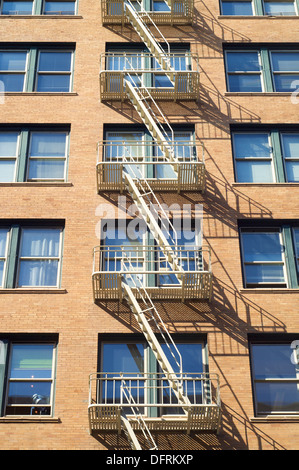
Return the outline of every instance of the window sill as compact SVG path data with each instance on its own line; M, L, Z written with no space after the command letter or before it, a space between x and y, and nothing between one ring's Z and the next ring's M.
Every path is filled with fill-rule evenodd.
M277 96L281 97L286 96L290 97L294 92L294 91L290 92L226 92L225 91L224 96L263 96L261 97L270 96Z
M255 423L283 423L298 422L299 424L299 417L298 415L286 416L288 415L285 415L281 416L271 416L259 417L255 417L249 418L250 422Z
M51 182L47 181L43 182L41 181L37 182L33 182L29 181L31 182L0 182L0 187L49 187L47 186L54 187L72 187L74 183L68 182Z
M45 423L59 423L61 422L60 418L39 416L33 417L35 416L26 417L28 416L15 416L11 417L1 417L0 420L0 424L3 423L30 423L34 422Z
M240 183L235 182L237 183L232 183L232 187L242 187L246 186L250 187L252 186L265 187L299 187L299 183L278 182L266 183L259 183L255 182L251 183L247 182L242 183L238 182Z
M24 19L34 18L41 19L67 19L83 19L83 16L79 15L35 15L31 14L33 15L0 15L0 19L4 18L17 19L17 18Z
M292 289L290 288L279 288L272 287L274 288L245 288L239 289L239 292L243 294L255 293L261 293L261 294L265 293L282 294L280 293L295 294L299 294L299 288Z
M3 294L66 294L67 290L66 289L56 288L35 288L29 287L27 288L0 288L0 295Z

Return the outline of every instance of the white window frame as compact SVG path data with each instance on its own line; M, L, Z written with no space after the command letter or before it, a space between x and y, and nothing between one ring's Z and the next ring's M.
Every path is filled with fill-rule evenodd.
M42 129L38 130L30 130L30 135L28 149L26 155L26 172L25 181L32 182L38 181L41 182L57 181L62 182L66 181L67 169L67 165L69 142L69 131L62 131L58 130L48 131L47 129L43 130ZM32 134L40 134L62 134L66 136L65 145L65 153L64 157L41 157L37 156L31 157L30 152L31 154L31 150ZM30 162L32 160L42 160L47 161L51 160L60 161L64 161L64 174L62 178L29 178Z
M68 93L72 91L72 79L73 75L74 57L74 50L70 49L48 49L38 48L38 55L36 65L35 79L35 83L34 90L38 93L43 93L43 91L37 91L38 81L39 75L69 75L69 87L68 91L53 91L48 93ZM70 71L39 71L40 57L42 53L70 53L71 55Z
M31 14L27 12L23 12L19 15L24 16L32 16L34 13L35 0L23 0L26 1L31 1L32 3L32 7ZM3 12L3 6L4 0L0 0L0 15L3 16L16 16L20 14L18 13L12 13L9 15L3 15L2 10ZM5 0L8 1L10 0ZM20 1L22 0L17 0Z
M6 413L6 409L11 406L14 407L37 407L37 404L13 405L8 405L9 387L10 383L14 382L18 382L21 380L24 382L51 382L50 403L46 405L41 405L41 407L47 407L51 409L49 415L44 415L49 417L53 416L54 395L55 391L55 375L57 352L57 343L49 341L50 342L38 342L30 341L26 342L22 341L12 341L10 351L8 365L8 371L9 371L6 383L6 390L5 405L4 409L5 411L4 416L11 416ZM17 378L13 379L10 377L11 371L11 364L13 348L15 344L42 345L46 344L49 345L53 345L52 365L51 378L42 379L38 378L31 378L21 379ZM28 414L24 415L17 415L20 416L30 416L33 420L35 416ZM38 418L42 415L36 415L36 418Z
M229 93L261 93L265 91L263 69L260 50L256 49L245 49L239 50L235 49L237 50L226 50L225 53L225 67L227 86ZM260 68L260 71L244 71L240 70L240 71L229 72L228 67L228 59L227 61L228 54L235 53L240 53L244 54L249 53L255 52L258 54L257 55ZM229 77L235 75L242 75L240 74L247 75L259 75L260 77L261 87L261 91L259 92L250 92L246 91L244 92L240 91L234 92L229 90L230 86Z
M10 182L16 182L17 170L19 158L20 149L21 133L21 132L17 130L15 131L7 130L9 131L1 130L0 129L0 134L18 134L17 141L16 149L16 153L15 157L4 156L0 157L0 161L2 161L9 160L7 161L13 160L15 161L14 170L13 180Z
M62 257L62 246L63 228L55 226L44 227L40 226L21 226L20 228L21 230L20 241L17 254L16 282L16 288L21 288L42 289L44 288L49 289L54 288L52 289L56 289L59 287L61 271ZM59 256L57 257L51 256L53 257L27 257L21 256L21 251L23 235L25 229L40 230L44 229L46 231L47 229L54 230L59 230L60 234L59 241ZM46 261L48 260L53 261L58 260L57 271L56 285L50 285L52 286L44 285L24 285L20 286L19 283L20 267L21 261L25 261L27 260Z
M14 93L19 93L23 92L27 90L28 69L29 64L29 60L30 50L25 48L26 49L12 49L8 48L6 49L0 49L0 53L2 52L7 53L11 52L12 53L16 53L20 52L22 53L26 53L26 58L24 71L20 71L0 70L0 74L13 75L23 75L24 77L23 84L23 88L21 91L17 92L11 92Z
M275 156L274 155L273 151L273 147L271 139L271 134L267 131L263 132L261 131L257 132L253 131L252 132L248 131L235 131L237 132L232 132L232 138L233 152L235 172L235 181L238 182L237 175L237 161L253 161L251 162L260 161L271 161L271 172L273 180L273 184L277 182L277 178L275 170L274 161ZM268 140L269 146L271 150L269 158L263 157L246 157L238 158L235 153L235 142L234 142L236 134L246 134L250 135L254 134L258 134L262 135L267 134L268 136ZM263 184L260 182L251 182L254 184Z
M289 49L290 50L281 49L283 50L271 49L269 47L268 51L270 60L270 70L272 79L273 87L275 93L281 93L275 90L276 87L275 84L275 75L284 75L284 76L296 74L299 76L299 64L298 66L298 70L297 72L291 71L281 71L283 72L278 71L274 71L272 56L273 53L297 53L298 55L298 63L299 61L299 50L295 50ZM284 91L281 92L283 93L290 93L289 89Z
M3 266L3 274L2 281L0 287L0 288L4 288L5 282L6 272L7 266L7 262L9 250L10 236L10 228L8 227L1 227L1 230L7 230L6 238L6 242L5 249L4 257L0 257L0 261L4 261Z
M284 243L282 231L280 227L254 228L252 229L248 227L242 227L240 234L241 234L241 247L242 263L242 267L244 283L245 288L255 288L259 289L266 285L267 287L271 285L272 288L289 288L289 281L287 271L286 261L285 254L285 250L282 250L282 262L275 261L271 262L264 261L256 262L245 262L245 254L243 240L243 233L278 233L279 235L280 246L283 247ZM253 287L252 284L254 283L248 283L246 277L246 272L245 265L260 265L262 264L277 265L282 265L285 282L255 282Z

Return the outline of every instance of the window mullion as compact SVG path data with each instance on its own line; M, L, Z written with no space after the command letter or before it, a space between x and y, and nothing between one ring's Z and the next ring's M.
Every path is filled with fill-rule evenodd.
M14 288L15 284L15 274L17 262L18 249L20 229L20 226L12 226L11 229L9 247L8 251L7 264L7 270L5 284L5 288Z
M32 47L29 52L29 56L27 70L27 74L26 87L25 91L29 92L33 92L35 89L35 78L36 72L37 58L37 54L38 52L36 47Z
M280 136L278 131L271 131L271 139L273 151L274 166L276 175L276 181L280 183L285 181L284 173L283 160L281 148L280 143Z
M43 4L43 0L34 0L34 5L33 14L36 15L41 15L42 13Z
M289 282L289 288L298 288L298 282L296 266L295 255L293 247L291 227L289 226L283 226L282 229L283 240L285 247L285 252L286 266Z
M22 182L26 181L26 175L27 159L27 155L29 136L29 132L27 129L23 129L20 136L20 144L19 149L18 164L16 177L16 181L18 182Z
M261 0L253 0L254 5L254 9L255 15L259 16L263 16L264 12L263 7L263 1Z
M271 73L271 67L270 63L269 52L267 48L261 47L260 51L261 57L261 62L262 66L263 76L264 91L267 92L272 92L274 91Z

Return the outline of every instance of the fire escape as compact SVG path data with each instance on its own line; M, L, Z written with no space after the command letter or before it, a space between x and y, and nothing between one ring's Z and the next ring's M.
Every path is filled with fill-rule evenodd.
M210 251L202 246L181 246L173 223L156 196L155 191L204 191L205 174L203 146L198 143L178 143L175 139L173 129L158 104L158 100L197 100L199 93L199 71L191 69L196 60L190 56L190 70L176 70L168 43L158 28L158 24L189 24L192 20L193 0L166 0L166 12L146 12L138 1L102 0L102 16L103 24L131 24L149 51L144 62L152 65L141 71L129 54L123 54L121 70L107 70L106 66L110 59L109 54L104 56L104 66L100 71L101 101L113 100L130 101L152 137L153 145L158 150L156 159L138 161L139 151L144 155L143 143L131 142L100 142L98 148L97 182L98 191L117 191L129 193L154 240L155 244L139 246L101 246L94 248L93 280L94 301L117 299L128 304L157 362L159 371L154 373L134 374L122 370L118 376L107 371L90 375L89 417L90 431L124 431L133 449L141 451L140 434L148 449L158 449L152 434L152 430L218 431L220 420L220 402L218 376L207 373L191 374L184 370L181 355L153 300L170 299L210 299L212 286ZM158 89L144 85L140 76L141 72L161 74L168 79L168 88ZM172 169L171 177L162 179L150 178L144 168L150 165L156 168L160 165L166 165ZM143 277L153 274L163 275L170 273L174 280L172 285L147 285ZM108 158L116 153L110 150L113 146L122 148L119 158ZM156 36L163 39L164 47L160 45ZM151 260L139 268L143 259Z

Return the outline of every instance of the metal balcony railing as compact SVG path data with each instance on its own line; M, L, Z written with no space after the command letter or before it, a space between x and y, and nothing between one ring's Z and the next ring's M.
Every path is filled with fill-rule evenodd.
M163 9L150 11L148 11L148 15L140 13L146 23L150 23L148 16L158 25L175 25L192 24L193 20L194 4L194 0L167 0ZM121 24L128 24L129 21L125 11L126 0L101 0L102 20L102 25ZM133 1L132 3L138 9L138 3ZM161 8L161 3L159 5Z
M221 411L221 404L219 386L219 379L217 374L201 373L192 373L172 374L171 382L177 382L177 386L182 388L183 392L188 398L188 403L180 404L177 399L170 384L168 375L163 372L159 373L96 373L90 375L89 388L89 414L90 430L120 430L120 416L123 411L129 419L134 430L139 429L133 413L129 415L130 408L137 406L149 430L157 429L162 430L185 430L189 432L193 430L203 430L218 431L220 423Z
M210 251L208 247L206 248L194 246L190 247L178 246L163 246L163 250L160 246L141 245L98 246L94 248L93 269L92 275L94 300L105 299L123 299L122 280L124 279L138 298L138 290L134 289L130 276L134 276L146 289L151 299L179 299L183 301L187 299L210 299L212 287L212 275ZM169 250L171 250L181 269L176 271L172 270L165 254ZM130 269L128 274L128 265Z
M178 162L174 165L161 153L159 146L155 143L150 143L142 141L127 141L107 140L98 143L98 159L96 167L97 185L98 192L103 191L116 191L122 193L125 191L125 185L124 172L127 172L136 181L136 175L141 176L147 180L154 191L203 191L205 186L205 177L204 148L202 143L186 141L167 141L164 145L173 148L174 159ZM142 184L141 178L138 184Z
M165 59L165 67L161 67L155 55L151 53L131 53L110 52L101 54L100 61L100 92L101 100L124 100L128 99L125 88L126 81L128 81L138 88L141 94L143 90L147 90L155 100L197 100L199 97L199 64L197 55L189 52L177 53L166 53L162 55ZM170 64L171 70L166 67L166 64Z

